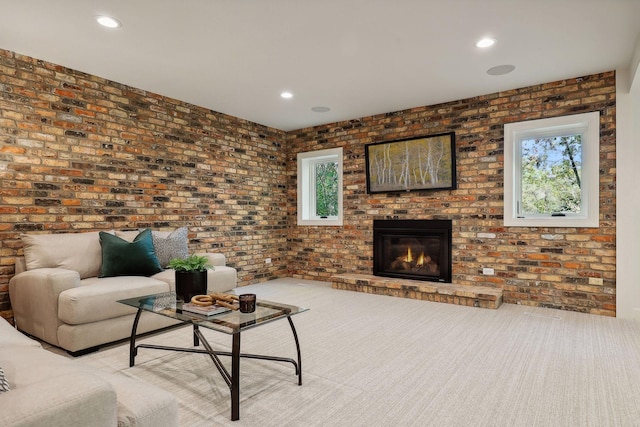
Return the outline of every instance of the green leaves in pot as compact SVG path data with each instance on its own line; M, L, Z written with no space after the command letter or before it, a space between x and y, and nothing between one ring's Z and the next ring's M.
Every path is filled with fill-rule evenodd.
M208 258L204 256L200 256L193 254L183 259L177 258L172 259L169 263L168 267L176 271L186 272L199 271L205 271L209 269L214 269L214 265L210 264Z

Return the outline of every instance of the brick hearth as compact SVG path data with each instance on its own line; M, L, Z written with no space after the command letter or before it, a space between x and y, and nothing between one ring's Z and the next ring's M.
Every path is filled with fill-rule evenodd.
M495 309L499 308L503 301L502 290L497 288L473 286L454 285L449 283L427 282L404 279L387 278L370 275L353 274L332 275L332 287L338 289L392 296L446 303L460 305Z

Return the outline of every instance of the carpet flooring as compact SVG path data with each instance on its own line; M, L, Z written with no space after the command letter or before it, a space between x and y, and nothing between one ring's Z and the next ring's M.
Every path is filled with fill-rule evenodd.
M640 425L640 322L509 304L504 304L498 311L336 290L324 283L292 279L282 279L239 289L240 293L255 292L259 298L307 307L311 310L293 317L301 343L303 383L300 387L291 364L242 359L240 421L230 422L230 391L206 355L141 349L134 368L128 368L128 344L119 344L79 358L88 364L154 384L173 392L179 400L181 426L636 426ZM244 332L242 336L242 351L295 358L295 346L287 321L281 320ZM190 328L180 328L145 338L144 342L181 346L192 346ZM230 350L231 336L203 329L214 349Z

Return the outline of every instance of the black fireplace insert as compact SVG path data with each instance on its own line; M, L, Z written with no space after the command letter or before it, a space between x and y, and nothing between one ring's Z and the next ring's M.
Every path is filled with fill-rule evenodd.
M374 220L373 239L373 274L379 276L451 283L451 254L452 224L451 220Z

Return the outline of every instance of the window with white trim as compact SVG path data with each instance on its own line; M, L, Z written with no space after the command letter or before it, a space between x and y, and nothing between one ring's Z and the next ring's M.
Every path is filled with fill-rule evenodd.
M504 129L504 172L505 176L504 207L504 225L509 226L575 227L599 227L599 111L568 116L505 124Z
M318 225L339 226L343 224L342 202L343 190L342 169L343 159L343 148L337 148L297 154L298 176L298 191L297 195L298 209L298 225Z

